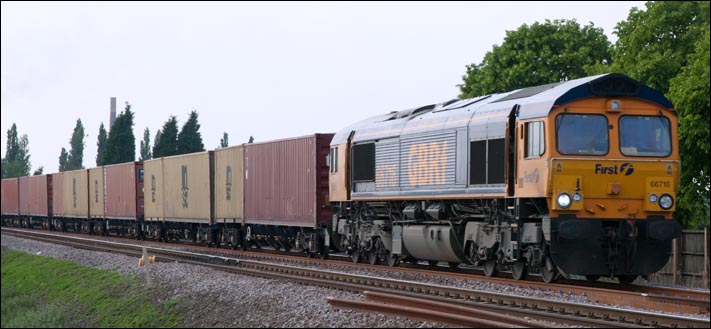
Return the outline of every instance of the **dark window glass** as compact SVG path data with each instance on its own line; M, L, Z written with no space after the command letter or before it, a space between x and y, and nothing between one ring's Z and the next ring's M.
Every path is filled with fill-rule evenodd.
M375 147L374 143L370 143L366 144L353 145L353 181L374 181L375 177Z
M526 152L525 157L528 158L535 157L539 157L544 154L545 150L545 144L543 122L539 121L534 122L530 122L526 123Z
M337 148L333 148L333 156L334 162L333 171L334 173L338 172L338 148L336 147Z
M139 169L139 174L138 178L140 182L141 180L141 183L144 179L144 170L142 169L140 171Z
M505 159L505 139L500 139L488 140L488 184L502 184L506 181L504 179L505 167L504 161Z
M561 114L556 117L556 144L559 153L567 155L604 155L608 153L609 147L608 126L606 117L601 115L571 114Z
M470 184L486 184L486 140L480 140L471 142L470 147Z
M622 116L619 123L620 127L620 147L621 153L627 156L656 157L665 157L671 154L670 122L667 118L660 116Z

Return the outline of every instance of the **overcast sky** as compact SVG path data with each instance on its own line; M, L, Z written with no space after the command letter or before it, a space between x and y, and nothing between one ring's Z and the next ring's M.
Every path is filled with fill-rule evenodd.
M135 114L136 158L145 127L150 128L151 140L170 115L176 115L181 128L192 109L197 110L205 149L216 149L224 131L229 134L230 145L246 142L251 134L258 141L336 131L366 117L457 98L466 64L479 63L494 44L502 44L506 31L547 19L576 19L582 26L591 23L602 28L612 43L617 39L612 33L615 25L626 18L632 7L644 8L644 2L613 2L335 3L67 3L2 3L1 78L2 156L6 154L7 130L16 122L20 134L28 134L33 171L43 165L46 173L57 172L61 147L67 147L77 118L81 118L86 134L83 166L95 167L97 135L101 121L108 127L110 97L117 97L119 113L128 100Z

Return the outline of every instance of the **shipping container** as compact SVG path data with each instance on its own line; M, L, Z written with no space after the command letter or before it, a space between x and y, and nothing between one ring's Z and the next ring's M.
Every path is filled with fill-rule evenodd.
M240 223L243 218L244 212L244 191L243 187L244 175L244 167L243 162L244 157L243 146L239 145L215 150L214 181L214 200L215 221L218 223Z
M91 218L103 218L104 216L105 193L104 176L104 166L89 169L89 213Z
M1 184L1 192L0 196L1 200L1 211L3 215L19 215L19 187L17 178L10 178L8 179L2 179Z
M331 209L328 200L328 175L327 158L329 147L333 134L316 134L307 136L261 143L245 144L245 221L249 224L278 225L305 227L323 227L331 218Z
M89 203L88 170L84 169L79 170L63 172L63 184L62 189L63 193L63 211L64 217L83 218L88 218L89 214Z
M173 221L211 224L213 216L212 194L213 162L214 151L208 151L163 158L164 214L165 221Z
M29 184L29 180L28 176L18 177L19 199L19 212L21 216L29 216L30 195Z
M143 164L140 162L130 162L126 163L104 166L105 181L105 218L116 219L128 219L133 220L140 219L143 215L144 211L143 188L144 184L143 179L144 174L143 169Z
M41 217L49 217L52 215L51 194L51 175L40 175L38 176L31 176L28 178L29 196L28 200L29 206L29 215Z
M164 188L163 183L163 158L157 158L159 159L146 160L143 164L145 184L145 198L144 200L145 220L159 220L164 218L164 207L163 192Z
M63 197L62 199L63 191L63 177L61 172L57 173L51 174L51 182L52 186L51 190L52 196L52 217L63 217Z

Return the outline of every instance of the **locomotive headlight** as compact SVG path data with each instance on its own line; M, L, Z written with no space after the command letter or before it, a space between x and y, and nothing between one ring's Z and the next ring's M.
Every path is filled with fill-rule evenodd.
M613 111L619 111L621 107L621 105L619 101L618 100L614 100L610 102L610 109Z
M658 196L655 194L650 194L648 199L650 203L656 203L658 200Z
M659 204L662 209L667 210L671 209L673 205L673 199L670 195L666 194L663 194L659 199Z
M557 200L558 205L562 208L568 208L571 204L571 198L569 194L565 193L562 193L558 195Z

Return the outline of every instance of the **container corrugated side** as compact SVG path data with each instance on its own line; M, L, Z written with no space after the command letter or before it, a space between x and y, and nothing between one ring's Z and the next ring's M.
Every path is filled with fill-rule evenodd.
M163 179L163 158L159 158L157 159L147 160L143 162L144 176L144 212L146 220L159 220L164 218L164 203L163 196L164 192Z
M29 207L31 199L30 195L29 182L29 176L18 177L19 195L19 211L20 215L25 216L29 216L30 207Z
M50 216L51 203L49 204L51 198L50 197L49 183L50 177L49 175L40 175L38 176L31 176L28 178L29 196L29 215L33 216L48 217Z
M240 222L244 216L244 168L243 161L244 157L243 146L239 145L215 150L214 187L214 200L215 220L221 222Z
M89 190L88 185L88 171L84 169L80 170L62 172L63 184L62 189L63 193L63 211L64 217L88 218L89 214L89 201L88 194Z
M19 191L18 178L11 178L7 179L2 179L1 184L0 190L1 206L1 211L3 215L19 215Z
M105 166L105 217L115 219L139 219L143 214L143 198L142 187L143 189L142 165L139 161Z
M104 166L89 169L89 209L90 217L95 218L103 218L105 210L105 196L104 173Z
M51 190L52 196L52 217L62 217L64 213L63 210L63 176L61 172L57 173L51 174L52 178L51 180L52 184L52 188Z
M213 215L212 193L213 159L213 151L208 151L163 158L164 190L164 218L168 221L173 221L203 223L212 223Z
M317 227L323 225L330 217L330 207L327 202L328 186L328 168L325 161L333 134L318 134L303 137L253 144L245 144L245 221L252 224L279 225L305 227Z

